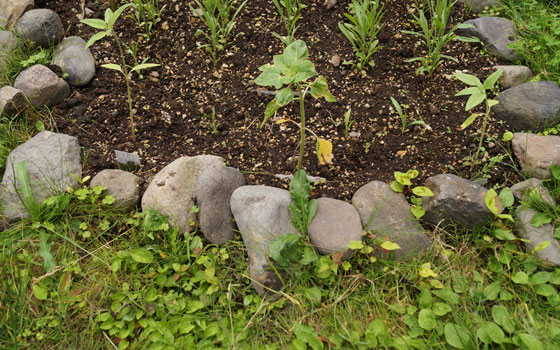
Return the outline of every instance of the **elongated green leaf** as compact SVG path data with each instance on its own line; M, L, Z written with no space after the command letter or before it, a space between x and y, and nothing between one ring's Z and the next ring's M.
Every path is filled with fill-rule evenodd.
M447 343L456 348L461 349L470 349L472 346L472 342L470 337L470 333L463 326L453 323L447 323L444 328L444 332Z
M336 98L329 92L327 82L325 77L321 75L311 84L311 95L315 98L320 98L322 97L326 99L326 101L331 102L336 102Z
M103 30L107 29L107 23L104 21L100 19L83 19L79 21L91 27L98 29L103 29Z
M138 249L131 250L129 253L131 258L135 261L139 263L141 263L148 264L153 262L154 258L152 253L146 249L142 248L138 248Z
M281 106L276 102L276 99L273 99L267 106L265 111L265 115L263 120L260 125L261 129L264 125L268 120L271 117L276 113Z
M515 323L511 317L506 307L501 305L494 305L492 308L492 315L494 322L495 322L502 327L509 333L513 333L515 330Z
M470 74L460 73L454 73L454 77L459 80L471 86L482 86L482 84L480 80L475 76Z
M39 245L40 251L39 249L38 255L42 257L43 261L43 266L47 273L51 272L56 266L53 256L50 249L52 244L48 244L48 238L47 234L42 230L39 235Z
M109 69L118 71L122 73L123 73L122 69L119 65L115 64L102 64L101 67Z
M44 286L35 284L37 285L33 285L32 290L34 296L39 300L46 300L48 296L48 292L46 288Z
M114 13L112 13L109 20L106 19L110 28L111 28L115 25L114 24L124 10L132 4L128 3L127 3L118 8Z
M144 64L142 64L134 66L130 71L130 73L137 71L139 71L145 69L152 68L160 66L160 64L146 63Z
M486 96L485 94L480 92L474 93L469 97L465 107L465 111L467 111L477 106L485 100Z
M89 39L84 48L87 49L97 41L102 39L108 35L108 33L104 31L103 32L99 32L94 35Z
M476 119L479 115L478 113L473 113L464 121L460 127L461 130L463 130L472 124Z
M493 99L489 99L488 101L487 99L488 107L490 108L498 104L500 102L498 101Z
M480 92L480 89L477 87L470 87L462 90L455 94L455 96L471 95L474 93Z
M434 196L433 192L427 187L423 186L417 186L412 189L413 194L414 194L421 197L432 196Z
M309 193L311 188L309 180L304 170L299 170L294 175L290 183L290 195L293 202L288 206L292 215L291 220L293 225L300 233L305 234L307 233L307 228L312 219L309 209L313 209L316 211L316 204L312 204L310 208Z
M390 97L392 103L396 110L399 115L402 115L403 113L403 112L400 105L398 101L392 97Z
M494 189L489 189L491 190L488 190L485 196L485 203L488 209L496 216L499 214L499 209L497 206L496 198L497 200L498 196Z
M483 83L484 88L488 90L492 89L497 81L502 75L504 71L503 69L498 69L497 71L493 73L485 79L484 84Z

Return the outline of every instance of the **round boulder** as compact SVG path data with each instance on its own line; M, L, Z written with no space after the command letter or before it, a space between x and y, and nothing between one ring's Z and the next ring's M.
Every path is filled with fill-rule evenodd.
M107 194L112 196L115 200L114 205L122 208L126 210L132 210L139 203L140 197L140 192L139 187L141 180L141 178L129 172L117 169L105 169L97 174L90 182L90 189L100 185L105 188Z
M68 74L67 80L70 85L75 86L85 86L92 80L95 74L95 60L90 50L85 48L86 42L81 38L77 36L73 36L63 40L61 44L57 48L54 53L52 64L59 66L63 72Z
M43 105L52 106L61 102L70 95L70 87L64 80L58 77L55 73L45 66L37 64L25 70L19 74L14 83L14 87L22 91L32 104L36 106Z
M54 11L47 9L34 9L27 12L16 21L15 29L17 34L24 39L35 43L45 48L56 45L59 43L63 36L63 26L60 18Z

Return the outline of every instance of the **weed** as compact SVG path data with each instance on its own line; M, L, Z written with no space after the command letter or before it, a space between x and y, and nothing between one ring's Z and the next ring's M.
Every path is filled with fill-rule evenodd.
M355 121L356 120L351 119L351 109L350 107L344 115L344 123L345 129L344 133L346 138L348 138L348 134L350 129L353 125Z
M212 112L209 118L208 114L207 116L205 113L203 119L207 119L210 118L210 121L205 122L210 126L213 134L216 135L219 133L220 122L217 120L214 107L212 107Z
M426 123L422 120L416 120L409 122L407 122L408 116L408 114L403 112L401 106L398 101L397 101L392 97L390 97L392 103L396 110L399 115L401 123L400 130L401 130L401 134L404 134L406 130L410 127L414 125L423 125Z
M383 25L381 21L383 14L384 5L380 5L379 0L353 0L349 7L351 12L344 14L351 23L338 23L339 28L352 45L358 62L350 61L344 63L351 64L357 67L360 71L369 66L373 67L375 64L371 57L380 48L379 43L376 37Z
M395 180L391 182L390 186L393 191L398 193L402 193L406 189L410 188L411 192L416 196L411 196L411 213L418 219L422 217L425 213L425 210L422 205L422 197L433 196L433 192L428 188L424 186L418 186L411 188L412 184L411 180L415 178L419 175L419 171L410 169L405 173L396 171L394 174Z
M287 35L286 36L282 36L274 32L272 32L273 35L282 41L282 42L286 47L290 45L295 39L295 34L298 28L297 22L301 16L303 11L307 6L303 4L301 0L272 0L275 5L285 27Z
M167 5L160 7L158 0L132 0L128 2L134 10L134 15L130 15L129 17L135 20L139 28L140 28L144 31L144 35L148 40L154 25L159 22L161 18L161 14Z
M305 137L305 116L304 99L309 89L313 98L324 98L329 102L337 101L329 91L325 76L320 76L313 82L308 82L308 79L315 77L317 73L313 64L308 58L308 50L306 45L302 40L297 40L284 49L283 55L274 55L274 65L267 64L258 69L263 72L255 79L255 83L262 86L272 86L277 89L281 89L273 100L267 105L264 118L261 127L282 107L288 105L295 97L292 87L297 89L298 97L300 104L300 144L299 155L296 169L300 171L304 155ZM332 144L328 141L317 138L318 157L321 164L329 163L332 158Z

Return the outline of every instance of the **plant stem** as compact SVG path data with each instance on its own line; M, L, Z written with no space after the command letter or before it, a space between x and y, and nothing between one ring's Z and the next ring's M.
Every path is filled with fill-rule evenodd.
M132 103L132 96L130 84L129 79L128 69L126 63L124 52L122 45L117 35L113 29L112 31L113 37L114 37L120 52L122 63L122 71L124 76L127 89L127 96L129 108L129 118L131 126L131 131L132 141L134 142L136 141L135 136L135 130L134 115Z
M489 116L490 109L487 98L486 101L486 113L483 121L483 125L480 137L478 148L472 163L471 166L471 173L473 169L475 164L477 160L481 149L487 125L487 121Z
M299 154L296 171L300 170L301 169L302 161L304 156L305 136L305 122L304 99L304 94L302 93L302 89L300 84L297 85L299 94L300 108L301 127L300 130L300 145Z

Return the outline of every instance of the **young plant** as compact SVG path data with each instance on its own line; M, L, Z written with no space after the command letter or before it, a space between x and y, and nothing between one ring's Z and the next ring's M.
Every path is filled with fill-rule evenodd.
M143 30L144 32L143 36L148 40L154 25L160 21L161 17L161 12L165 9L166 5L165 5L160 8L159 1L157 0L132 0L128 2L134 10L134 15L130 15L129 17L135 20L139 28Z
M312 82L307 81L317 75L314 65L308 58L308 49L305 43L298 39L284 49L283 55L274 55L274 65L267 64L258 69L263 72L255 79L255 83L262 86L272 86L277 89L281 89L273 100L267 105L264 118L260 126L261 127L282 107L286 106L296 98L293 89L297 90L300 108L300 143L297 170L300 170L304 155L306 123L304 99L309 90L311 95L314 99L324 98L329 102L335 102L336 98L329 92L327 82L325 77L320 75ZM333 156L326 150L333 148L329 141L317 138L317 145L320 164L329 163Z
M212 108L212 112L210 116L210 121L206 120L208 121L206 122L210 127L212 129L212 133L216 136L219 132L220 123L216 118L215 112L215 108L213 106ZM208 119L208 115L204 114L204 118L207 119Z
M348 138L348 134L350 129L354 123L356 121L352 119L351 118L351 109L350 107L344 115L344 124L345 128L344 135L345 133L345 138Z
M403 112L401 106L398 101L397 101L392 97L390 97L392 103L396 110L399 115L401 121L401 125L400 130L401 130L401 134L404 134L406 130L410 127L414 125L422 125L426 123L422 120L415 120L409 123L407 122L408 116L408 114Z
M379 42L376 37L383 25L381 21L383 14L383 5L379 5L379 0L353 0L349 7L351 12L344 14L351 23L339 23L339 28L353 46L354 52L357 58L357 62L351 61L344 62L347 64L351 64L357 67L361 71L368 66L374 67L374 61L370 58L380 47L378 46Z
M282 36L277 33L272 32L273 35L282 41L282 43L286 46L290 45L294 40L297 29L298 29L297 22L301 16L303 11L307 6L302 3L301 0L272 0L277 9L279 14L286 29L287 36Z
M454 33L456 29L465 28L472 28L472 25L466 24L459 24L452 27L447 33L446 30L450 17L452 7L457 1L445 0L436 0L434 1L423 1L422 9L417 2L416 9L419 14L413 14L414 21L420 26L422 32L407 31L406 29L403 33L419 36L426 47L427 51L427 55L423 57L417 57L404 61L409 62L421 61L421 66L415 70L417 74L427 73L428 75L432 75L439 65L443 63L443 58L449 59L455 62L459 61L455 58L441 53L442 48L453 40L458 40L468 42L478 42L478 39L458 36ZM424 9L427 7L428 13L427 18Z
M463 96L468 95L470 96L465 107L465 112L485 102L485 111L479 143L476 153L472 160L471 169L472 170L478 158L484 138L491 108L499 102L493 99L489 99L487 93L495 88L496 83L503 73L503 69L499 69L486 78L483 84L476 76L463 73L455 73L453 77L469 85L470 87L463 89L454 96ZM461 126L461 129L464 129L473 123L479 115L478 113L474 113L465 120Z
M202 3L197 0L194 0L199 9L191 7L191 11L198 14L208 29L208 33L198 29L194 36L202 35L211 43L199 46L199 48L206 48L210 55L213 63L217 64L217 53L224 50L228 43L229 37L236 23L235 20L248 1L246 0L238 7L232 15L231 14L235 0L202 0Z
M422 197L434 196L433 192L427 187L423 186L418 186L411 188L412 184L411 180L419 175L419 171L410 169L406 173L398 172L394 172L395 181L392 181L390 185L392 190L396 192L400 193L404 192L409 189L414 194L411 198L411 212L418 220L425 214L425 210L422 205Z
M86 49L97 41L109 36L113 37L118 47L121 58L121 64L103 64L102 67L120 72L124 77L127 89L127 97L129 109L129 117L131 129L131 136L133 141L135 141L135 134L134 111L132 103L132 92L130 84L131 76L132 72L138 72L144 69L151 68L159 66L159 64L148 63L144 63L133 66L132 67L127 65L123 45L118 35L115 30L114 25L117 20L122 13L131 4L126 4L118 8L114 13L109 7L105 12L104 20L98 19L83 19L81 22L96 29L101 30L93 35L86 44Z

